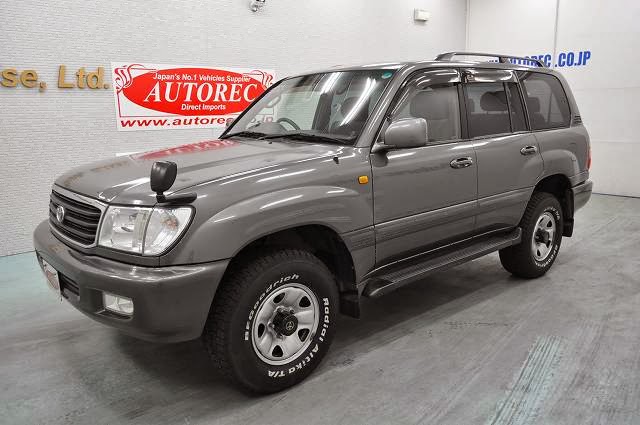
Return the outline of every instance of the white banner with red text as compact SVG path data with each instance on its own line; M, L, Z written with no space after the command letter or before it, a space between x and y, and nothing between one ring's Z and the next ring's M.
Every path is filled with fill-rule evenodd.
M211 128L224 127L236 117L274 82L275 74L273 70L253 68L232 68L118 62L112 64L112 78L114 91L117 128L122 131L174 129Z

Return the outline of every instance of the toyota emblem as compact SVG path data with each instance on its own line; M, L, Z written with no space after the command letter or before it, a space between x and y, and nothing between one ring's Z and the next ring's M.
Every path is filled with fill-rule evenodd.
M65 217L65 208L61 205L59 205L56 209L56 218L59 223L62 223Z

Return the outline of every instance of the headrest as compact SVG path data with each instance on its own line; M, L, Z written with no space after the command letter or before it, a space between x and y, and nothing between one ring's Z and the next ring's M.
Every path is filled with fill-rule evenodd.
M530 113L536 113L540 112L540 102L539 98L535 97L528 97L527 100L527 106Z
M485 111L507 111L508 107L506 99L506 95L504 91L497 91L493 92L487 92L482 95L480 99L480 104L481 108Z
M446 90L425 90L417 93L413 98L410 105L410 112L413 117L420 118L424 118L428 120L439 120L449 118L449 104L450 92Z
M360 98L358 97L350 97L345 99L342 103L340 107L340 111L344 119L345 118L352 113L352 111L357 104ZM350 122L366 121L368 117L369 111L369 99L368 99L360 105L359 110L354 112L354 114L349 121ZM343 124L347 124L346 122Z

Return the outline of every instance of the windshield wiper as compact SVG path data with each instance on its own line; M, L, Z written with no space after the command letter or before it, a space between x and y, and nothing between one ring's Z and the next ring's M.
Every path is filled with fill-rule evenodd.
M222 137L222 139L224 139L236 136L243 137L255 138L256 139L266 136L266 133L252 131L248 131L244 130L246 131L241 131L233 133L228 134Z
M286 138L300 140L312 141L330 143L334 143L346 145L350 144L350 141L338 138L327 136L308 133L302 132L294 132L292 133L272 134L261 137L260 136L260 140L265 140L279 138Z

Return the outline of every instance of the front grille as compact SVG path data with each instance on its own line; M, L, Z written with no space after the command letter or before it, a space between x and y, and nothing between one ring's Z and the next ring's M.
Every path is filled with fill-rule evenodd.
M54 190L51 194L49 208L49 215L50 223L54 229L64 236L72 241L84 246L89 246L94 244L102 212L99 208L81 201L77 199L73 199ZM58 221L56 214L59 206L63 207L65 211L62 222Z

